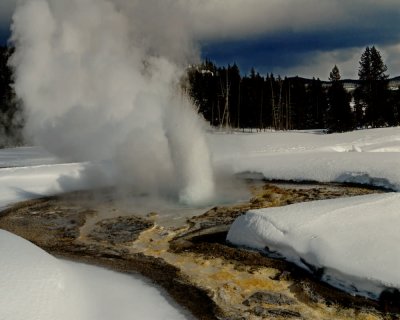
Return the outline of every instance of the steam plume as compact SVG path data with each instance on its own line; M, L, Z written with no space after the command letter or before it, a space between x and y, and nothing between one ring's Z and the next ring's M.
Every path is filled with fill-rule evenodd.
M10 62L15 70L15 91L23 101L28 113L26 132L38 143L64 159L74 161L88 161L108 160L115 168L115 179L119 182L129 184L144 192L172 193L182 201L194 204L205 202L213 195L213 177L208 149L202 132L204 124L195 111L189 100L179 93L178 86L186 63L197 58L196 49L192 42L187 21L174 1L82 0L25 0L20 2L13 17L12 40L17 48Z

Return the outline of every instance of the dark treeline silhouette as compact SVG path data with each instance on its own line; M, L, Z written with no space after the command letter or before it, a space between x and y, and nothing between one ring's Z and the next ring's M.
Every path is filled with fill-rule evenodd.
M12 52L12 48L2 47L0 45L0 147L15 145L18 145L22 143L22 136L23 118L21 110L21 104L17 101L12 85L12 71L8 64L8 60Z
M368 127L396 126L400 124L400 88L389 88L387 69L378 50L374 47L367 47L361 57L358 72L359 80L342 80L338 66L333 66L328 82L317 79L306 79L299 77L282 78L273 74L261 75L253 68L248 75L242 76L237 65L220 67L208 60L199 65L188 68L186 89L198 107L201 114L215 127L254 130L274 129L279 130L326 128L328 132L339 132ZM8 60L12 53L12 48L0 47L0 147L21 144L24 120L21 104L16 98L12 85L12 72L8 64ZM352 91L344 86L349 84L353 86ZM400 76L396 79L400 82Z
M341 80L339 68L335 65L330 73L329 81L321 81L317 79L306 79L298 77L283 78L269 74L262 76L253 69L246 76L241 76L239 67L235 64L224 67L219 67L209 60L188 69L188 91L204 118L216 127L264 130L270 128L280 130L325 128L329 132L340 132L352 130L357 128L391 126L398 125L400 121L400 88L390 90L386 66L383 62L379 51L374 47L367 47L361 57L359 69L359 80ZM344 87L346 83L354 84L353 90L349 90Z

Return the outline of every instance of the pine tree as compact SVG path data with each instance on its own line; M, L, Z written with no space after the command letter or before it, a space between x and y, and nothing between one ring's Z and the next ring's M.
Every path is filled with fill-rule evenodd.
M304 79L297 77L290 79L291 87L291 102L292 108L291 106L292 116L292 123L293 129L303 129L307 128L307 93Z
M335 65L332 70L330 74L329 80L331 81L331 85L328 90L328 110L326 122L327 128L330 132L341 132L350 130L354 128L354 124L353 115L351 110L350 103L351 98L349 93L345 89L340 81L341 77L338 67Z
M400 85L396 90L392 90L391 93L390 100L390 104L393 111L393 123L390 124L393 125L399 125L400 123Z
M370 51L370 56L371 56L370 60L371 64L371 76L372 80L387 80L389 76L384 72L386 72L388 68L387 67L383 62L380 52L373 46Z
M365 81L370 80L372 80L371 63L371 51L369 47L366 47L366 48L362 55L359 63L360 65L358 73L359 77L359 80Z
M229 96L229 109L230 125L233 127L240 127L239 115L240 117L240 100L239 102L240 94L240 84L241 80L240 71L235 62L232 66L228 66L227 70L228 74Z
M213 125L218 125L219 121L217 117L216 106L219 89L219 80L217 76L217 67L209 60L205 60L205 62L195 66L191 66L187 71L187 91L195 104L198 108L198 112L208 121Z
M326 115L327 107L327 96L326 91L323 87L320 79L313 78L310 84L308 85L307 90L306 120L305 128L310 129L320 128L324 128L325 123L324 119Z
M330 73L329 77L329 81L333 82L335 81L339 81L341 78L339 70L337 66L338 65L335 65Z
M22 137L23 117L21 104L17 100L12 85L12 72L8 64L8 60L12 53L12 48L0 47L0 147L11 145L17 145L22 143Z
M387 68L382 59L380 52L374 47L367 47L361 57L358 75L359 75L360 85L356 90L354 94L357 112L363 119L359 119L360 125L370 126L374 127L390 125L394 121L393 111L392 111L388 101L389 97L388 82L388 75L386 74Z

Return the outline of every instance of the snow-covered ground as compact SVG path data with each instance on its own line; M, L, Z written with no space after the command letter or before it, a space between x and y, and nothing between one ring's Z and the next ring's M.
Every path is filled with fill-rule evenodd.
M107 163L65 163L50 154L40 147L24 147L18 148L0 149L0 210L15 202L66 192L105 186L112 184L112 170Z
M230 168L234 173L249 172L259 172L269 179L276 179L302 181L339 182L362 183L396 190L400 190L400 171L396 169L400 161L400 128L387 128L383 129L360 130L349 133L325 135L319 131L281 132L272 132L248 134L223 134L213 135L210 140L216 165L225 169Z
M0 320L60 320L67 319L82 320L139 319L164 320L187 319L191 317L173 303L157 288L140 278L117 273L100 268L57 259L26 240L0 229ZM4 208L15 202L61 192L83 189L92 186L100 186L105 183L104 175L99 178L97 165L85 163L62 163L40 148L32 148L0 149L0 208Z
M377 298L384 288L400 288L400 249L398 245L400 238L398 227L400 223L400 193L392 193L298 204L280 208L253 210L235 220L228 234L228 241L235 244L272 252L313 272L318 271L326 282L355 294ZM364 130L341 134L324 135L319 132L273 132L258 134L250 134L218 135L214 141L214 148L222 146L225 150L216 156L215 161L221 167L230 167L233 172L258 172L268 179L294 180L298 181L345 182L359 183L383 187L400 192L400 128Z
M9 320L108 320L114 319L125 320L139 319L162 320L173 320L188 319L177 306L173 305L160 291L140 278L117 273L100 268L56 259L31 243L6 231L0 230L0 319Z
M59 163L61 161L43 149L39 147L20 147L18 148L8 148L0 150L0 168L18 167L29 166L42 165Z
M304 268L321 270L322 279L351 292L376 298L384 287L400 288L400 250L398 246L400 238L397 228L400 224L400 192L307 203L278 208L252 211L237 219L229 232L228 240L236 244L263 250L267 248ZM4 231L0 231L0 319L64 319L56 313L65 309L67 319L144 319L141 309L146 311L146 319L179 319L184 318L179 308L172 305L157 291L139 279L91 267L79 265L55 259L32 244ZM257 172L269 179L350 182L365 183L400 191L400 127L358 131L349 133L326 135L318 131L298 132L235 133L231 134L216 133L207 135L216 168L232 173ZM5 207L20 200L108 184L110 180L101 164L77 163L63 163L39 148L0 149L0 208Z

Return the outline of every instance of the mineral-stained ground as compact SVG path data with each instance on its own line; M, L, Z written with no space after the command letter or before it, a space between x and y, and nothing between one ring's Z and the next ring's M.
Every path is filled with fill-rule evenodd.
M162 225L158 222L163 213L162 208L157 212L138 212L134 207L121 209L118 205L118 199L110 189L76 192L19 203L0 213L0 227L23 237L56 256L98 265L126 273L141 273L168 291L175 300L190 311L198 319L372 319L399 319L398 304L390 298L380 301L373 301L346 294L318 281L318 277L311 275L287 262L270 258L258 252L232 247L225 243L225 235L235 218L250 209L287 205L292 203L365 194L379 191L361 187L332 185L296 186L282 186L275 184L248 181L252 199L234 205L214 207L199 215L187 218L186 223Z

